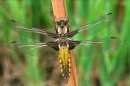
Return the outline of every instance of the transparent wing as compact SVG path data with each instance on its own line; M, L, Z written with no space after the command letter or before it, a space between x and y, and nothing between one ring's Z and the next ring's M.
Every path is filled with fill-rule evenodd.
M97 67L101 65L105 65L106 63L105 64L106 59L107 61L111 59L112 56L111 56L113 53L113 56L116 49L114 48L118 47L121 42L118 38L114 37L107 37L103 38L99 38L90 40L81 41L81 42L79 46L76 46L78 47L73 50L75 50L75 54L77 63L81 65L78 65L79 69L78 73L80 74L78 75L83 74L80 76L79 77L80 80L84 80L84 79L86 75L86 71L84 71L84 68L89 69L92 67ZM110 54L108 56L108 52L106 55L106 52L103 51L108 50L109 50ZM92 69L94 72L95 70L94 68L94 70Z
M27 35L30 36L32 35L32 33L38 33L36 34L35 35L35 36L39 36L39 34L47 35L52 37L53 38L57 38L58 36L58 34L49 32L47 32L44 30L43 30L36 28L31 27L24 24L20 22L13 20L12 20L9 22L7 23L11 25L8 26L12 26L9 28L23 36L27 37ZM33 34L33 35L34 35L35 34Z
M13 41L8 44L8 47L9 49L14 51L19 57L23 57L25 54L28 55L30 56L28 57L35 56L33 57L38 56L40 60L40 64L45 64L45 67L47 71L49 70L48 74L42 74L47 76L44 77L47 77L45 81L47 80L46 84L47 83L49 85L49 86L52 84L49 81L53 82L54 84L56 80L57 81L62 80L64 81L64 80L61 75L60 70L59 63L58 56L56 51L46 46L49 46L53 48L58 48L55 46L57 46L56 42L52 42L42 43L38 41L40 40L24 40L21 42L22 41ZM16 32L23 37L27 37L30 38L27 36L39 36L39 34L47 35L52 37L53 38L57 38L58 36L58 34L44 31L45 30L42 30L35 28L30 27L20 22L14 20L10 20L12 21L8 22L9 26L11 26L10 29ZM50 74L50 69L53 70L51 72ZM54 66L55 66L55 68L51 68ZM56 72L58 74L55 74L55 70ZM37 34L32 34L32 33L36 33ZM27 42L23 42L24 41L29 41ZM37 41L39 42L34 42ZM57 63L59 64L54 64ZM59 70L57 70L58 68ZM53 73L54 72L54 75Z
M28 54L29 55L33 56L37 56L38 53L41 48L45 48L47 46L46 43L42 43L32 42L34 43L23 42L13 41L8 44L8 48L18 53Z
M119 39L115 37L104 37L106 38L101 38L90 40L81 41L80 44L80 46L81 44L85 50L85 46L82 45L85 45L87 46L86 49L86 50L88 54L92 53L90 54L93 55L104 51L118 46L121 42L120 39Z
M79 29L78 28L78 32L80 32L86 30L87 30L88 34L86 35L91 35L96 33L102 30L106 27L108 26L115 20L116 16L114 14L110 13L109 13L105 15L104 15L92 22L84 26Z
M12 27L11 29L17 32L21 31L22 29L26 32L24 33L29 32L41 34L47 35L47 33L43 30L42 30L28 26L20 22L13 20L11 20L10 23Z
M53 50L47 49L49 48L45 46L47 46L46 43L41 43L33 42L34 43L23 42L13 41L8 44L8 48L14 51L19 57L19 58L23 58L26 56L24 55L29 56L26 58L30 58L31 61L32 57L38 57L38 65L39 63L38 67L40 64L40 69L42 69L46 70L46 72L44 71L42 74L42 75L44 78L44 85L49 86L53 85L52 84L54 85L55 83L55 86L57 86L57 84L61 84L57 82L60 80L64 81L64 80L61 75L59 63L59 59L57 54L58 53L54 51L56 50L51 51ZM49 82L50 81L52 82Z

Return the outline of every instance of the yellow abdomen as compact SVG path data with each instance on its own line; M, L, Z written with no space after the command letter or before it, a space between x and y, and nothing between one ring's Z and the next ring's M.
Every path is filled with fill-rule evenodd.
M71 68L70 57L70 53L68 48L67 47L65 48L60 48L59 50L59 54L60 66L62 75L64 78L67 83L70 75Z

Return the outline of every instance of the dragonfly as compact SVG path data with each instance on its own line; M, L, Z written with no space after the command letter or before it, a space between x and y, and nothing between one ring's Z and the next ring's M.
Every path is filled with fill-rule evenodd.
M16 41L16 40L9 43L9 48L11 45L11 48L17 46L18 46L17 48L21 49L25 49L25 51L29 52L36 49L37 48L42 48L46 46L48 46L59 52L59 57L60 67L61 73L63 77L64 78L66 83L68 82L71 72L71 63L70 54L70 50L74 49L77 45L82 45L99 47L101 45L108 45L110 41L112 46L103 48L103 50L106 50L112 48L119 45L117 44L120 44L120 40L116 37L110 37L100 38L89 40L85 40L81 41L77 40L73 40L70 38L76 35L76 34L81 32L84 31L90 31L93 33L87 35L90 35L96 33L102 30L106 27L110 25L115 19L115 15L111 13L109 13L102 16L90 23L80 28L73 31L70 31L69 25L69 21L68 17L62 18L57 19L59 20L55 20L55 33L53 32L47 32L47 31L36 28L30 27L20 22L13 20L10 21L13 26L15 27L11 28L11 29L19 33L19 31L23 30L25 34L32 33L40 34L49 36L55 39L54 41L47 42L43 42L23 43Z

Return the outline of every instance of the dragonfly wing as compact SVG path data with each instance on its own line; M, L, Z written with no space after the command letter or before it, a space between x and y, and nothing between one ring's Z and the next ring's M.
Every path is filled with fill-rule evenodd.
M10 42L8 45L8 48L16 52L25 54L33 56L37 56L38 52L40 48L44 48L46 45L47 47L46 43L40 43L34 42L32 43L24 42L12 41L14 42Z
M48 36L49 36L51 37L56 39L60 36L56 33L48 32L46 32Z
M57 52L51 50L46 47L46 46L51 45L53 46L54 48L53 44L54 45L56 44L52 42L46 43L40 43L34 42L32 43L24 42L13 41L9 43L8 46L9 49L15 51L15 54L16 52L18 56L23 58L25 54L26 55L30 57L37 57L38 55L39 63L37 63L41 65L40 68L43 69L43 68L48 72L44 72L43 75L45 79L45 83L48 84L47 86L52 84L53 83L62 79L59 66L59 58L58 60L57 55L58 57ZM51 81L51 83L46 83L49 81ZM47 76L44 76L45 75Z
M81 42L79 41L73 41L69 40L68 44L69 46L69 50L73 49Z
M47 31L43 30L36 28L31 27L24 24L20 22L13 20L12 20L9 22L7 23L11 25L8 25L12 27L9 29L11 29L16 32L20 34L21 35L25 36L29 35L29 36L33 34L31 33L36 33L38 34L34 34L32 35L36 35L36 36L40 34L51 36L52 38L56 38L59 36L55 33L45 32Z
M109 14L104 15L92 22L84 26L79 29L77 30L79 31L76 30L71 32L75 32L75 31L80 32L87 30L88 34L87 32L87 35L91 35L96 33L104 29L104 28L108 26L115 20L116 17L117 16L111 13L107 13ZM70 34L72 34L70 31L69 35L71 35L71 37L75 35L76 34L78 33L76 33L72 35Z
M95 52L92 54L96 54L103 51L116 47L121 43L120 39L119 39L115 37L107 37L105 38L101 38L90 40L81 41L80 44L87 45L90 49L90 53L92 49L93 50L97 50L96 51L98 50L100 52Z
M72 37L78 33L78 30L74 30L76 31L69 32L67 35L68 37Z
M55 42L47 42L46 44L52 48L56 50L59 50L59 46L58 48L59 43L57 41Z

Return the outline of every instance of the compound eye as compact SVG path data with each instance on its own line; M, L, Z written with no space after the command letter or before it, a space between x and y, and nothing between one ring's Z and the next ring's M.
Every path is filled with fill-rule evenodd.
M58 28L58 33L61 34L62 32L62 30L59 26Z
M64 33L68 32L67 31L67 28L65 26L63 29Z

